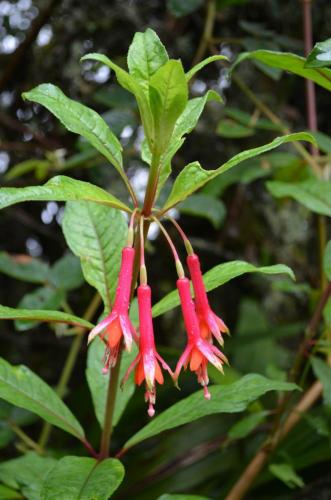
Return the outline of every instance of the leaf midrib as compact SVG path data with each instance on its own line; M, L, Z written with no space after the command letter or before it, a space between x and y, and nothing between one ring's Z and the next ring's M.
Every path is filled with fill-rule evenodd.
M105 289L106 296L107 306L110 310L112 306L109 291L108 275L106 267L106 260L104 251L99 235L97 228L92 217L89 205L87 205L87 210L91 225L92 228L94 232L98 245L100 252L102 269L103 273Z
M15 391L34 402L38 404L43 408L50 414L58 418L58 419L66 424L66 426L74 431L74 436L78 438L79 440L83 441L84 439L84 434L81 436L77 434L77 429L74 427L66 420L60 415L59 415L52 410L50 409L41 402L38 400L33 399L30 395L28 395L17 387L18 386L15 386L7 380L4 380L0 372L0 382L1 382L6 385L6 384ZM61 399L60 402L64 404ZM56 395L56 393L53 394Z

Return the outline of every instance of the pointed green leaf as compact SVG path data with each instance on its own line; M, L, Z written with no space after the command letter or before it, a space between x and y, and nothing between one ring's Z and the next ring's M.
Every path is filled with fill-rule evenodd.
M220 136L224 138L231 138L231 139L247 137L254 135L255 131L254 127L244 125L237 122L231 119L225 118L220 121L217 126L216 133Z
M68 290L72 290L81 286L84 281L84 277L83 277L79 259L75 256L68 252L61 258L55 262L51 269L50 274L50 279L52 283L57 289Z
M159 68L153 75L150 80L149 92L151 109L154 119L155 135L154 140L155 148L160 155L165 151L169 143L176 122L178 118L184 110L188 99L188 89L183 68L180 61L173 60L169 60L166 64Z
M242 261L232 261L218 265L206 272L203 277L207 292L210 291L245 273L255 272L265 274L286 274L294 279L293 271L287 266L280 264L269 266L257 267L252 264ZM180 302L177 290L173 290L159 301L153 308L153 316L156 317L177 306Z
M95 339L90 346L88 350L86 376L91 394L96 415L101 428L103 428L104 422L109 376L102 374L102 369L104 365L103 361L105 346L101 340ZM131 376L122 387L118 387L113 422L113 426L117 425L125 409L135 390L134 380ZM127 370L137 353L137 349L134 345L131 352L123 351L122 355L119 380L118 385L119 385Z
M207 58L197 64L186 73L186 80L188 81L199 71L204 67L212 62L222 60L229 62L229 60L226 56L222 55L215 55Z
M314 356L310 359L315 376L319 379L323 386L323 390L324 400L326 405L331 407L331 367L319 358Z
M119 84L134 95L137 101L138 106L145 133L150 146L153 144L154 133L153 128L153 119L148 98L145 93L143 88L140 84L134 77L117 65L106 56L102 54L91 53L84 55L81 59L81 61L90 60L98 61L112 69L115 73Z
M30 186L22 188L0 188L0 209L18 203L28 201L90 201L123 210L127 212L131 212L130 208L112 195L101 188L88 182L82 181L65 176L55 176L42 186Z
M320 68L324 67L331 66L331 38L330 38L322 42L316 43L313 49L308 56L305 64L305 68Z
M204 218L208 220L216 229L220 227L225 217L226 213L225 206L222 201L216 198L203 193L199 193L191 196L179 205L178 208L180 212L185 214Z
M0 485L0 499L3 500L23 500L24 497L17 491L16 491L1 484Z
M188 100L184 110L177 120L172 134L169 146L163 155L160 162L161 166L160 176L158 186L158 193L171 173L171 162L173 157L183 144L187 135L194 129L202 113L207 102L214 101L219 102L223 102L219 94L212 90L209 90L204 96L195 98ZM142 159L151 165L151 153L146 142L144 140L142 147Z
M62 227L67 243L70 248L75 255L80 258L83 273L87 282L98 290L103 299L106 309L110 310L117 284L118 274L122 249L125 245L127 233L127 224L123 214L118 211L92 203L78 202L80 203L68 203L66 206Z
M92 458L82 457L68 456L61 459L57 464L49 473L44 482L40 499L43 500L57 500L61 499L66 500L108 500L121 483L124 476L124 468L120 461L116 459L109 458L100 462Z
M270 181L266 183L268 189L275 198L289 197L294 199L313 212L331 217L331 182L312 178L298 183L292 183L276 181Z
M51 113L55 115L68 130L82 136L112 163L122 176L123 173L122 154L121 155L122 148L121 144L117 138L111 131L101 116L93 110L83 105L76 101L70 99L58 88L51 84L43 84L38 86L30 91L23 94L23 98L40 104L46 107Z
M55 466L56 462L54 458L42 456L42 457L33 452L30 452L20 457L0 463L0 480L11 488L20 489L25 498L29 500L40 500L40 494L43 482L50 471ZM18 495L18 496L8 497L9 498L24 498ZM8 498L4 497L0 496L2 500Z
M65 292L62 290L58 290L53 288L49 286L44 286L36 289L32 292L26 294L19 303L17 307L18 309L27 310L44 310L55 310L60 309L60 307L65 298ZM38 323L38 321L32 321L24 319L15 319L15 328L20 331L25 331L35 327Z
M130 74L140 83L144 90L148 92L149 81L152 75L162 66L167 63L168 59L167 51L157 35L152 29L148 28L145 32L139 32L135 33L133 40L129 48L127 59L127 62Z
M326 89L331 91L331 70L326 68L309 68L305 67L306 59L295 54L289 53L264 50L258 50L250 52L245 52L239 55L235 62L231 68L231 72L241 62L248 59L252 59L263 63L274 68L278 68L303 77L312 81Z
M329 281L331 281L331 239L327 244L325 248L323 262L324 271Z
M44 283L47 281L49 273L49 265L38 259L25 255L11 255L5 252L0 252L0 272L19 280L34 283Z
M189 14L193 12L203 5L203 0L184 0L186 1L178 0L168 0L167 3L167 7L170 12L176 17L181 17Z
M269 471L276 477L286 484L290 488L294 488L298 487L302 488L304 486L304 482L300 476L296 472L291 464L287 463L277 463L269 465Z
M45 310L40 310L20 309L12 308L0 305L0 320L12 320L17 319L51 323L51 322L60 323L64 323L89 329L93 328L94 325L88 321L73 315L59 311Z
M162 210L163 213L188 197L192 193L212 179L225 172L247 159L257 156L265 152L273 149L285 143L296 141L303 140L316 144L314 139L309 133L295 133L276 138L271 142L262 146L244 151L236 155L220 167L214 170L204 170L198 162L193 162L186 166L180 173L176 179L170 194Z
M84 440L84 432L80 424L68 408L50 386L49 386L40 378L27 367L22 365L18 366L13 366L8 363L4 359L0 359L0 397L13 404L35 413L51 424L60 428L76 437L80 440Z
M221 413L234 413L244 411L252 401L254 401L267 392L272 391L290 391L299 388L294 384L270 380L258 374L250 374L243 377L238 381L229 385L215 386L210 387L211 400L206 403L201 390L180 401L157 416L149 423L128 440L124 446L125 449L133 446L144 440L161 433L162 432L196 420L204 416Z
M231 439L242 439L249 435L256 427L266 420L266 416L268 415L268 411L259 411L261 412L252 413L244 417L233 425L230 429L227 436Z

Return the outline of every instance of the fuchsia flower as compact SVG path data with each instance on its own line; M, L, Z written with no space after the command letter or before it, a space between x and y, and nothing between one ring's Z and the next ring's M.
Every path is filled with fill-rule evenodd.
M122 258L117 289L113 308L110 314L95 327L90 333L88 339L89 344L95 337L101 333L101 338L107 343L104 359L105 365L102 373L107 373L109 368L115 366L117 359L118 353L123 337L125 346L128 351L131 350L133 338L136 338L136 333L128 314L130 303L130 296L134 258L135 252L133 248L128 246L122 249Z
M172 377L173 374L170 368L163 359L157 352L155 346L152 318L151 299L151 288L146 284L141 284L138 289L139 329L140 333L139 344L139 352L127 371L123 380L123 384L126 381L131 371L135 368L135 383L140 386L145 379L146 387L145 400L149 403L148 414L151 418L155 413L154 407L156 395L155 382L163 385L164 379L159 363L160 362L163 369L167 370Z
M200 265L199 258L195 253L187 256L187 262L189 269L194 290L196 311L198 318L202 337L206 339L210 339L212 333L217 340L222 346L224 343L222 333L230 333L224 322L211 310L202 276Z
M177 286L180 298L185 327L188 341L185 349L177 364L174 376L175 380L177 380L183 365L186 370L188 363L191 371L195 372L198 378L198 382L203 386L205 399L210 399L210 394L207 387L209 382L207 370L208 362L212 363L215 367L223 373L223 364L228 362L224 354L211 343L211 339L205 340L201 335L199 322L194 303L191 297L190 288L190 283L188 278L184 277L177 280Z

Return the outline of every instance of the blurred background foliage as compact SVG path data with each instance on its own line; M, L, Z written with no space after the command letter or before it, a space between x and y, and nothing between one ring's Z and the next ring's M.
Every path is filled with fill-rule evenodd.
M143 194L148 171L139 154L142 135L135 104L130 95L119 87L109 68L78 60L87 52L103 52L121 65L134 33L150 27L157 32L172 58L181 58L187 70L202 49L206 4L203 0L104 0L79 2L75 0L0 0L0 184L19 187L43 182L59 172L103 186L125 201L126 194L117 174L95 150L66 130L41 106L22 101L21 93L45 81L58 85L67 95L99 111L124 145L125 166L137 191ZM210 294L215 310L219 311L232 332L224 350L232 362L223 379L211 369L212 382L227 383L246 373L257 372L275 379L285 379L301 336L315 308L320 276L315 216L292 200L275 201L265 187L265 179L298 180L307 177L308 166L291 144L250 161L217 178L180 207L178 217L200 255L204 271L224 261L242 259L262 266L280 262L291 266L297 276L296 284L281 276L269 278L258 275L242 276ZM142 443L123 457L127 477L115 498L154 499L166 492L189 492L220 499L268 432L267 409L276 403L276 395L266 397L266 406L255 402L244 416L210 416ZM83 281L78 260L68 251L61 229L63 204L53 202L11 206L0 214L0 303L12 307L64 309L82 315L94 292ZM197 128L174 159L174 172L196 159L206 168L215 168L238 151L263 144L282 134L279 126L265 117L221 65L213 64L204 69L192 83L191 94L197 97L210 88L222 94L225 104L209 102ZM304 418L275 455L249 498L330 498L330 415L321 405ZM255 0L218 0L212 46L233 60L241 50L268 49L303 53L301 1ZM53 385L57 383L71 339L66 328L20 322L0 322L2 355L14 364L23 362ZM237 71L238 78L293 131L307 129L304 80L258 63L243 63ZM155 301L174 288L175 274L167 248L153 227L147 253L150 278ZM97 441L99 433L84 375L87 350L83 345L66 395L73 409ZM184 342L177 308L154 321L160 351L173 365ZM141 392L137 390L115 431L113 452L148 421ZM330 95L319 87L317 94L319 141L325 166L329 164L331 152ZM157 408L159 412L196 389L194 376L184 375L180 394L168 383L158 391ZM313 1L313 22L316 41L330 37L331 5L327 0ZM0 445L4 459L13 458L19 440L7 424L10 409L1 402ZM49 446L53 455L82 453L76 443L54 428ZM31 436L38 434L37 420L21 411L10 419L28 427Z

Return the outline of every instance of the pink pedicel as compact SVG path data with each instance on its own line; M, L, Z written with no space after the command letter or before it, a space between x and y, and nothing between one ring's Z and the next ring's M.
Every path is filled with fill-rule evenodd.
M104 364L103 373L107 373L110 367L115 366L123 336L125 346L128 351L131 350L133 338L137 339L137 335L129 317L130 298L133 266L135 251L132 247L125 247L122 251L122 258L115 298L114 305L110 314L95 327L90 333L88 339L89 344L97 335L101 334L101 338L106 342L106 348L104 358Z
M157 352L155 346L152 318L151 295L151 288L147 285L139 285L137 293L138 299L139 321L139 330L140 334L139 343L139 352L135 359L131 364L124 377L123 382L124 383L133 369L135 368L135 383L140 386L144 380L146 385L145 400L149 403L148 414L151 418L155 413L154 407L156 396L156 392L155 381L162 385L164 381L162 372L159 364L173 376L171 369Z
M211 339L204 339L201 335L199 322L193 301L191 297L189 278L181 278L177 280L177 284L185 326L187 334L187 345L177 364L174 377L176 381L183 367L186 369L189 363L190 370L196 373L198 381L204 388L204 395L206 399L210 399L210 394L207 387L209 382L207 369L208 361L223 373L223 364L227 363L227 359L223 353L212 344Z
M210 339L212 333L221 346L224 344L222 333L230 333L224 322L211 310L202 276L199 258L195 253L187 257L187 261L194 290L196 311L199 322L201 335L205 339Z

